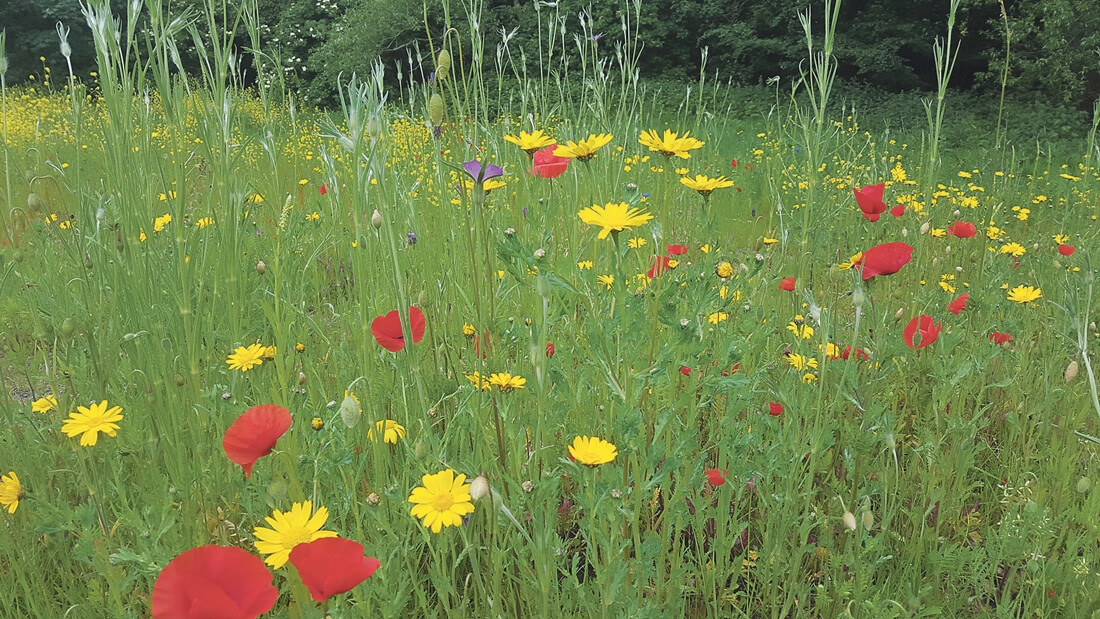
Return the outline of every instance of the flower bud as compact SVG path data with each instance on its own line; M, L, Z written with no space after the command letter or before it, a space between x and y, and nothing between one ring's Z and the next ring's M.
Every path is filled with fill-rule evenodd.
M298 382L299 386L300 386L304 385L307 381L307 377L305 373L303 372L299 372L298 378Z
M383 221L380 212L375 208L371 217L371 224L376 230L381 228Z
M447 76L451 67L451 56L448 50L444 49L439 52L436 64L436 79L441 80L446 79Z
M901 233L903 237L907 237L908 236L908 232L907 228L903 228L901 232Z
M544 258L547 252L543 248L539 248L534 251L533 255L536 260L540 260Z
M428 108L429 118L433 126L437 127L441 125L444 117L444 103L442 98L437 92L429 98Z
M28 209L34 211L43 209L44 204L41 198L37 194L32 192L28 194L27 199L27 205Z
M872 529L874 525L874 517L871 511L866 510L861 513L862 524L866 530Z
M490 495L491 489L488 480L484 473L471 480L470 490L469 491L472 500L479 500Z
M946 255L950 255L951 251L951 245L950 247L949 245L945 247L945 253Z
M925 222L920 228L920 234L923 235L928 234L929 231L931 227L931 223L929 222Z
M255 269L257 273L262 276L266 273L267 266L265 262L261 260L256 265Z
M895 320L895 321L899 321L903 318L904 314L904 308L899 308L895 314L894 316Z
M1074 380L1078 374L1078 362L1075 360L1070 362L1067 366L1064 371L1064 382L1068 383Z
M856 517L849 511L845 511L842 517L843 522L846 528L847 528L851 531L855 531L857 527Z
M865 296L861 286L856 288L853 292L852 297L853 304L856 308L860 308L864 305L865 301Z
M1086 476L1082 476L1078 481L1076 485L1076 489L1078 493L1085 494L1090 490L1091 486L1091 482L1090 478Z
M956 209L953 213L954 217L960 217L961 215L961 211L958 209Z

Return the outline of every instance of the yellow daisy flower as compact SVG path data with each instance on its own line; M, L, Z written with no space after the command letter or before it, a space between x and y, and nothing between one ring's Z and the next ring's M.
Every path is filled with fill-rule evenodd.
M530 134L522 130L518 136L512 135L507 135L503 136L504 140L514 144L526 152L529 156L539 149L555 144L555 140L549 136L545 135L543 130L536 130Z
M368 438L374 441L374 431L379 432L383 437L383 442L391 444L397 444L398 440L406 438L406 429L395 421L387 419L376 423L375 430L368 430Z
M6 475L0 477L0 507L6 507L9 514L14 514L18 506L20 500L24 494L23 488L15 472L11 471Z
M1021 285L1010 290L1007 295L1008 300L1016 302L1020 304L1025 304L1036 300L1042 297L1041 289L1031 286L1025 286Z
M262 364L268 347L258 343L245 347L238 347L226 360L230 370L238 370L245 372L257 366Z
M724 176L720 176L715 178L711 178L704 175L697 175L693 178L689 177L681 177L680 182L689 188L695 190L703 196L707 196L716 189L731 187L735 184Z
M617 457L617 449L615 445L596 437L582 436L576 436L572 445L568 445L568 453L573 459L582 464L590 466L597 466L611 462Z
M100 402L89 407L78 406L77 412L71 412L61 428L62 432L71 438L81 434L80 445L85 446L96 446L99 431L115 438L119 427L116 422L123 419L121 406L108 407L107 399Z
M658 136L657 131L652 129L642 132L638 142L652 151L658 152L666 157L674 156L685 159L690 158L689 150L701 148L705 143L695 138L689 137L690 131L685 132L683 137L678 137L678 134L666 128L662 138Z
M599 149L608 144L614 137L610 134L600 133L602 134L590 134L588 138L577 142L570 140L565 146L559 145L552 154L559 157L574 158L583 161L587 161L593 157Z
M598 239L605 239L611 232L617 233L623 230L638 226L644 225L652 219L653 215L639 208L632 208L625 202L608 203L603 207L596 205L581 210L578 214L583 222L590 225L600 226L602 229L598 235Z
M431 529L433 533L439 533L443 527L460 526L462 522L462 517L474 511L470 491L470 484L465 483L466 477L463 473L456 476L451 468L435 474L422 476L422 486L413 489L408 501L414 504L410 512L412 516L421 519L423 525Z
M300 503L293 503L291 511L285 512L274 510L273 515L264 518L271 528L257 527L252 532L256 539L254 545L261 554L268 555L263 562L278 570L288 561L291 550L299 544L310 542L323 538L338 537L336 532L322 529L329 515L327 508L322 506L313 512L311 500Z

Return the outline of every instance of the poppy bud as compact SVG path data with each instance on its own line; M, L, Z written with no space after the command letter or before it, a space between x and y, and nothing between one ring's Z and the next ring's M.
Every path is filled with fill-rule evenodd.
M429 119L433 126L437 127L441 125L444 117L444 103L442 98L437 92L430 97L428 105Z
M177 387L182 387L185 385L185 381L184 377L180 374L176 374L175 376L174 374L174 380Z
M1062 266L1058 260L1054 260L1053 263L1053 267L1056 269L1060 269L1063 267Z
M895 317L895 321L898 321L902 319L904 315L904 308L899 308L895 314L894 319Z
M931 227L931 223L929 222L925 222L920 228L920 234L923 235L928 234L929 231Z
M907 228L903 228L901 232L901 233L903 237L907 237L908 236L908 232Z
M485 474L482 474L471 481L469 492L472 499L475 500L479 500L490 495L491 489Z
M847 528L851 531L855 531L857 527L855 516L849 511L845 511L842 517L843 522L846 528Z
M383 128L382 118L377 114L371 114L368 119L367 128L368 134L372 140L377 140L382 136Z
M961 213L962 212L958 209L956 209L953 214L955 218L956 217L960 217Z
M533 253L535 259L540 260L544 258L546 254L545 249L541 248L537 248Z
M867 530L873 529L874 524L874 516L870 510L864 510L861 515L863 527Z
M304 385L307 381L307 377L304 372L299 372L298 378L298 382L299 386Z
M383 221L380 212L376 209L372 212L371 220L371 224L375 229L379 229L382 225Z
M938 266L940 262L940 261L938 257L937 257L933 259L932 264L933 268L939 267Z
M257 273L262 276L266 273L266 263L261 260L256 265L255 269Z
M865 296L862 287L857 287L853 292L852 297L853 305L857 308L861 308L865 301Z
M1088 492L1091 487L1091 482L1090 478L1086 476L1082 476L1078 481L1076 485L1076 489L1078 493L1084 494Z
M72 336L75 331L75 325L71 317L64 319L61 329L62 335L68 338L72 337Z
M27 203L28 209L33 211L42 209L44 205L43 201L41 199L37 194L32 192L28 194L27 199Z
M426 292L422 290L418 295L418 301L417 306L423 307L427 305L428 300Z
M447 76L451 67L451 56L448 50L444 49L439 52L436 64L436 78L440 80L446 79Z
M1064 372L1064 382L1068 383L1074 380L1078 373L1078 364L1076 360L1069 362Z
M951 253L951 246L946 246L945 250L945 254L948 255Z

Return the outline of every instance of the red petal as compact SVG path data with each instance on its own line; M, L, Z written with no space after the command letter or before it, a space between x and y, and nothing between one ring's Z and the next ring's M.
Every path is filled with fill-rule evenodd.
M967 302L969 297L968 293L964 293L948 304L948 311L953 314L958 314L966 308Z
M887 208L883 200L885 183L881 183L876 185L868 186L858 189L853 189L856 201L864 217L873 222L878 220L881 213L885 212Z
M771 402L769 405L769 415L774 416L779 416L783 414L784 408L782 404L775 402Z
M279 591L271 584L272 576L261 559L239 548L208 545L188 550L169 562L161 572L153 588L151 614L154 619L254 619L274 607Z
M900 204L889 210L890 214L897 218L903 217L905 206Z
M553 154L554 150L559 146L552 145L548 147L535 152L533 155L533 168L531 172L533 176L551 179L559 176L567 170L570 160L569 158L559 157Z
M1075 251L1075 247L1071 245L1065 244L1059 244L1058 249L1059 253L1064 256L1071 256Z
M292 422L292 417L287 409L273 404L266 404L253 407L240 416L227 430L223 438L223 448L228 458L242 467L249 478L254 464L260 457L268 454L275 446L278 440L289 428Z
M962 221L950 225L947 229L948 233L959 238L973 238L976 234L976 227L973 223Z
M932 316L921 314L910 321L903 331L903 339L907 345L911 348L919 349L930 345L935 342L942 328L942 324L937 324ZM920 339L919 343L915 343L914 338L919 331Z
M794 291L796 283L796 278L786 278L781 281L779 285L779 290L784 291Z
M371 325L371 330L377 342L384 348L392 352L398 352L404 348L405 342L401 327L399 314L397 310L392 310L386 315L375 318ZM426 320L422 310L410 305L409 312L410 325L413 337L413 343L419 343L423 337L426 329Z
M862 279L866 280L877 275L887 275L896 273L904 266L910 262L914 248L904 242L891 242L875 246L865 252L861 262Z
M323 602L331 596L347 592L371 576L381 566L378 559L364 556L363 545L351 540L336 537L334 538L323 538L307 543L299 544L291 551L289 560L297 569L312 598L319 603Z
M714 468L704 471L704 473L710 483L715 486L719 486L726 483L726 475L728 475L727 471Z

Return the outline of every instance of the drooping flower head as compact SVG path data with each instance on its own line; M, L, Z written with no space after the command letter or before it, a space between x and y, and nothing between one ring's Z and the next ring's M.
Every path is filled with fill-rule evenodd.
M855 198L864 218L872 222L877 222L882 213L886 211L887 207L883 200L885 185L883 182L875 185L866 186L859 189L853 189Z
M554 154L555 146L550 146L534 153L532 160L533 164L531 175L542 178L551 179L558 177L566 171L569 165L570 159L565 157L561 157Z
M296 568L314 601L321 603L334 595L346 593L370 577L380 566L380 562L377 558L364 556L364 546L354 541L336 537L328 537L297 545L289 554L289 560Z
M553 152L555 156L586 161L591 159L599 149L608 144L614 137L610 134L601 133L601 134L591 134L585 139L578 142L568 141L566 145L558 145Z
M397 310L393 310L384 316L377 317L372 321L371 330L375 338L382 347L392 352L398 352L404 348L406 341L402 331L400 317ZM422 311L414 306L409 306L409 319L413 343L419 343L422 339L426 330L426 319Z
M542 148L554 145L556 140L544 134L544 131L540 129L530 133L521 130L518 136L512 135L504 135L503 139L518 146L530 157L535 152Z
M618 233L625 229L644 225L652 219L653 215L639 208L632 208L625 202L609 203L603 207L596 205L581 210L578 215L584 223L601 227L602 229L598 235L598 239L604 239L612 232Z
M256 461L273 450L279 438L285 434L292 424L292 417L288 410L280 406L272 404L265 404L253 407L244 413L227 429L223 439L223 449L230 460L241 466L248 479Z
M571 458L580 463L589 466L597 466L611 462L617 457L617 448L611 443L597 437L577 436L574 440L573 444L568 446L568 452Z
M261 554L268 555L264 562L278 570L288 561L290 552L298 545L323 538L338 537L336 532L322 529L329 515L326 507L320 507L314 513L311 500L300 503L293 503L291 511L285 512L274 510L273 515L264 518L271 528L258 527L253 530L253 535L256 539L254 545Z
M422 478L422 485L413 490L408 501L414 504L410 512L412 516L421 519L424 526L430 528L433 533L439 533L443 527L461 526L462 517L474 511L470 490L470 484L465 483L466 477L463 473L456 476L451 468L432 475L425 474Z
M0 507L6 508L9 514L14 514L24 493L23 488L18 477L14 471L10 471L7 475L0 476Z
M151 613L153 619L254 619L273 608L278 597L278 589L271 584L272 575L260 559L240 548L209 545L191 549L179 555L165 566L153 587Z
M910 262L914 248L904 242L891 242L878 245L864 252L860 263L862 266L861 271L863 281L878 275L888 275L896 273L904 266Z
M116 422L123 419L121 406L108 407L107 399L98 404L94 404L89 407L79 406L77 412L71 412L61 428L62 432L71 437L81 435L80 444L84 446L96 446L99 431L115 438L119 426Z
M724 176L713 178L701 174L694 177L694 178L686 176L680 178L680 182L687 187L696 191L701 195L706 197L716 189L732 187L735 183Z
M662 137L657 134L656 130L651 129L642 132L638 140L641 145L648 147L651 151L658 152L666 157L675 156L684 159L692 157L688 151L700 148L705 144L695 138L690 137L690 131L685 132L683 137L678 137L678 133L666 129Z
M942 323L936 323L933 317L925 314L922 314L913 318L908 324L903 331L903 339L909 348L919 349L928 346L935 342L942 328ZM919 333L919 341L914 339Z

